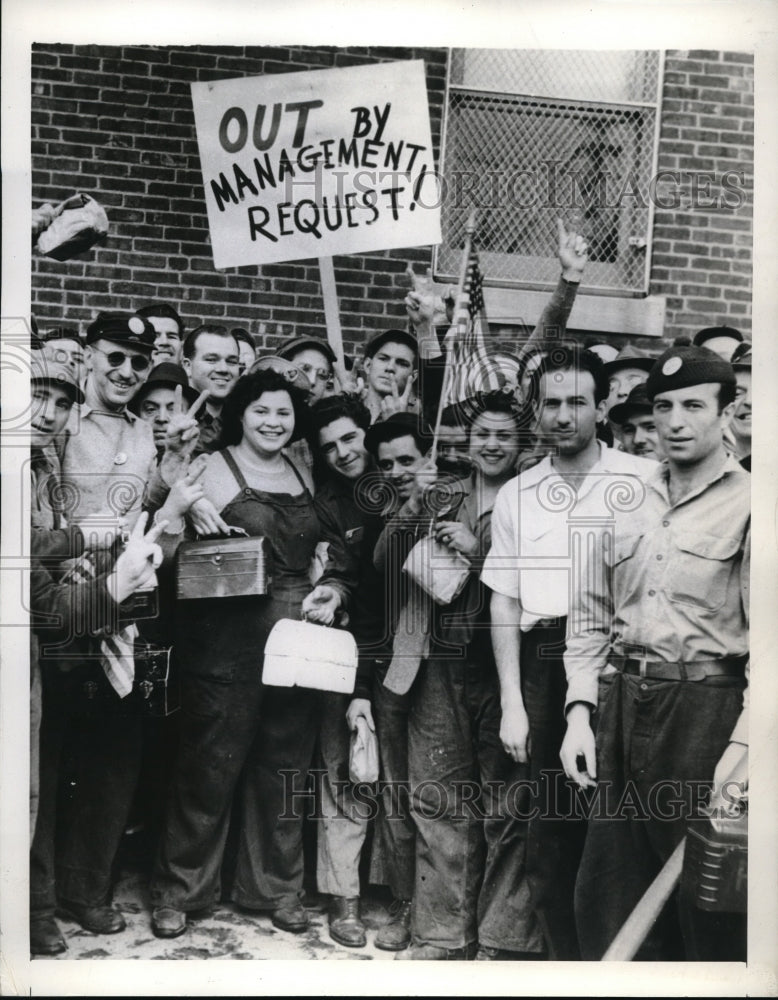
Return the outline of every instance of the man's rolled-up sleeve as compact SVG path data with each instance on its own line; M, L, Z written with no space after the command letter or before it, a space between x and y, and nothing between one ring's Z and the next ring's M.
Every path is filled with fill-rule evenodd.
M565 703L565 712L574 702L585 702L595 709L598 701L598 681L600 673L606 664L610 646L610 632L613 614L613 604L611 592L611 568L603 564L601 556L590 553L582 556L580 571L576 575L580 584L573 589L567 623L566 650L564 656L564 662L568 688Z
M480 577L482 582L493 591L516 600L520 600L519 587L519 563L518 540L511 504L517 504L516 493L503 488L498 495L494 507L491 520L491 545L484 561Z

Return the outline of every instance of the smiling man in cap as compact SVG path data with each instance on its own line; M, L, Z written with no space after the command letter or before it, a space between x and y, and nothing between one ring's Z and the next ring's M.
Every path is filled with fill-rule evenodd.
M735 375L731 365L704 347L673 347L656 360L646 386L665 460L647 480L643 502L615 515L611 546L602 546L578 567L576 579L582 581L573 598L564 659L568 684L566 707L568 727L560 755L569 779L607 795L611 808L592 813L576 889L577 923L583 959L600 959L642 895L681 841L702 784L713 784L713 806L722 806L721 786L747 754L747 724L743 698L747 683L750 477L724 447L724 432L735 410ZM637 959L746 960L743 923L716 922L680 897L678 909L667 907L637 954ZM589 719L599 702L596 746ZM618 807L629 788L629 804L623 812Z
M336 359L334 352L327 342L312 336L300 336L288 342L278 352L279 356L291 362L301 370L311 384L310 405L322 398L333 375L333 369Z
M58 760L70 754L78 775L66 817L61 817L60 850L55 856L55 816L38 825L31 855L31 908L38 913L51 912L59 902L87 931L114 934L125 928L123 916L110 905L112 869L135 789L142 746L143 718L131 695L134 665L131 641L112 632L121 672L107 665L100 641L92 638L89 629L77 629L57 651L69 668L63 679L55 679L48 715L53 730L47 734L45 704L41 754L51 753L50 780L56 783ZM68 502L67 516L70 526L80 528L84 549L92 553L93 572L99 575L123 520L125 529L133 528L144 505L159 507L189 460L180 447L168 448L158 465L152 427L130 412L127 405L147 377L155 336L153 328L145 318L129 313L103 312L87 328L86 362L88 373L82 406L73 406L62 450L62 495ZM73 571L90 578L87 566L75 566Z
M373 421L384 419L393 413L407 410L410 404L410 396L418 355L418 344L415 336L407 331L399 329L385 331L374 336L365 347L364 370L367 376L367 387L364 401L370 411Z

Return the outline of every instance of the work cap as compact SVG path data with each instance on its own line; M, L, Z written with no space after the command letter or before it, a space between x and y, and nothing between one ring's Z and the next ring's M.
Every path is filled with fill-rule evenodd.
M742 343L744 339L742 333L736 329L725 325L705 328L701 330L693 337L693 346L702 346L709 340L719 337L728 337Z
M310 349L315 349L321 352L331 364L335 364L336 358L334 352L328 342L317 337L313 336L300 336L289 341L278 351L278 355L283 358L290 359L295 354L303 350Z
M635 368L649 372L654 364L655 358L646 353L628 343L613 360L604 363L603 369L607 377L611 377L616 371L626 368Z
M627 421L631 413L642 412L650 415L653 410L652 404L647 397L646 383L640 383L632 388L626 400L612 407L608 413L608 419L617 424L621 424Z
M36 352L31 361L31 383L49 383L66 390L73 403L83 403L84 395L71 369L60 362L52 360Z
M182 367L174 363L168 362L163 362L152 368L146 380L139 388L128 405L128 409L137 414L140 404L150 391L159 387L175 388L180 385L184 397L190 406L198 399L199 393L190 386L186 373Z
M90 344L101 339L109 340L114 343L126 345L141 350L150 352L153 350L156 333L150 322L145 318L133 313L111 312L101 312L86 329L86 343Z

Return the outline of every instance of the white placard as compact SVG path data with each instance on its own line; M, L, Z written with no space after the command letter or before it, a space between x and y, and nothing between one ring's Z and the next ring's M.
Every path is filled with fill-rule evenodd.
M222 268L440 243L440 199L434 169L424 62L416 60L346 68L243 78L192 84L192 95L215 267Z

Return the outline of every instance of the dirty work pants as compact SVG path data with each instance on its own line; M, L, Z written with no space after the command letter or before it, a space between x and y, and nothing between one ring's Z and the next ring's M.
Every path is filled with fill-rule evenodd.
M533 915L525 869L527 822L530 799L527 766L515 763L504 751L499 735L501 717L499 687L494 664L479 658L424 661L412 689L412 704L409 721L409 767L412 815L416 828L416 871L412 931L418 941L446 948L460 948L474 943L517 952L540 952L544 946Z

